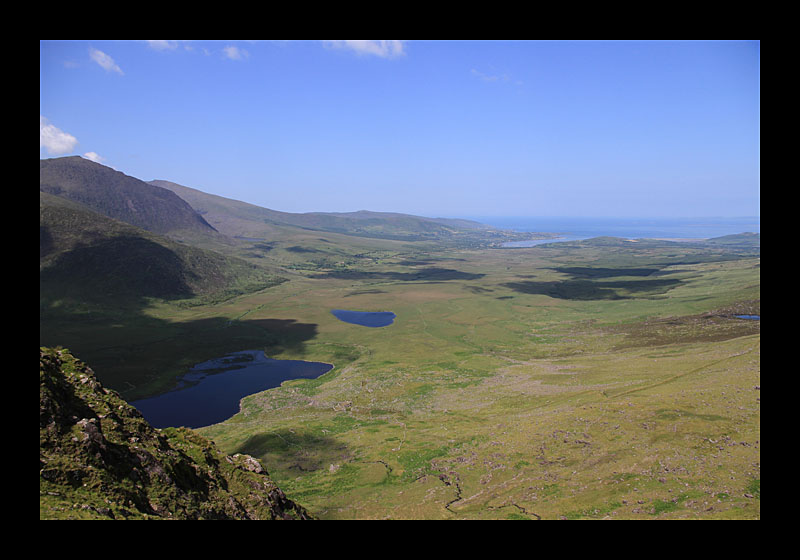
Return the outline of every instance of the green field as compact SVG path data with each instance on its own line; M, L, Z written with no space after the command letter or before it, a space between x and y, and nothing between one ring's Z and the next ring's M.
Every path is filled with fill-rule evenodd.
M735 318L737 313L760 313L760 258L755 254L687 244L603 242L546 245L527 249L446 249L381 240L348 253L332 264L313 252L285 251L284 267L295 275L280 285L215 304L185 305L153 301L112 328L99 330L80 357L93 364L101 380L130 399L162 390L191 364L236 350L262 348L269 357L326 361L336 367L317 380L298 380L243 399L241 412L224 423L197 430L229 454L246 453L258 458L285 493L321 519L551 519L760 518L760 322ZM394 312L398 318L388 327L370 328L339 322L329 311L335 308ZM87 321L72 324L73 339L86 341Z

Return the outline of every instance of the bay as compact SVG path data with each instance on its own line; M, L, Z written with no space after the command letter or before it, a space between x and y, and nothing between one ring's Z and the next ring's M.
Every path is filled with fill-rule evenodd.
M679 240L705 239L749 232L760 233L760 217L657 218L561 217L486 217L474 216L469 218L499 228L522 232L544 232L561 234L558 239L535 240L509 243L505 246L530 246L557 241L574 241L603 236L609 236L627 239L641 239L645 238Z

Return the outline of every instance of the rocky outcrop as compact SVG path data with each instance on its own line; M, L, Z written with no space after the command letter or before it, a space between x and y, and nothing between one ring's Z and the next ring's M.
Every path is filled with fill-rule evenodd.
M258 460L248 455L226 456L209 440L187 428L156 429L116 393L103 387L90 369L66 350L40 348L40 519L312 519L308 512L285 495Z

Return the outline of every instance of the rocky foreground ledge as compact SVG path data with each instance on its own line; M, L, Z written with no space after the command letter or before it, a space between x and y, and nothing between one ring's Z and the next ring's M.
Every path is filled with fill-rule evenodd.
M287 498L256 459L248 455L225 455L209 440L187 428L156 429L115 392L101 386L92 370L65 349L40 348L40 519L235 519L272 520L313 519L305 509Z

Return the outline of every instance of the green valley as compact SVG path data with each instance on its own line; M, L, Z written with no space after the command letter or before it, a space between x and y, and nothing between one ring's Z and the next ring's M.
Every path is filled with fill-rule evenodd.
M63 347L93 370L99 381L128 401L165 392L194 364L240 350L263 350L268 357L328 362L335 368L314 380L294 380L242 399L240 412L224 422L191 431L167 430L168 436L212 442L222 456L253 456L285 495L318 519L760 519L760 321L738 317L760 314L760 234L746 234L692 242L604 238L504 249L502 243L534 236L491 228L472 222L378 213L291 215L233 201L163 181L125 181L120 198L79 195L82 185L108 172L96 164L71 167L64 187L52 161L42 165L40 204L40 347ZM397 317L389 327L369 328L338 321L330 310L392 311ZM121 209L136 205L138 223L127 222ZM143 220L146 208L154 209L154 221Z

